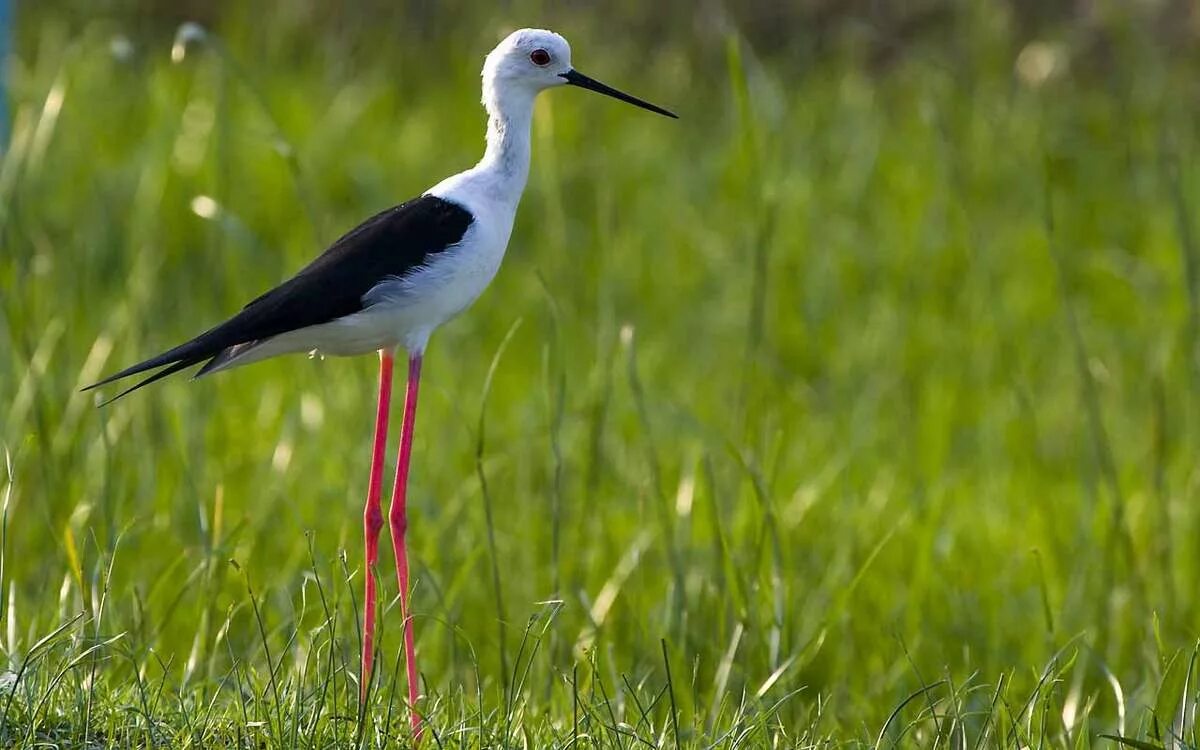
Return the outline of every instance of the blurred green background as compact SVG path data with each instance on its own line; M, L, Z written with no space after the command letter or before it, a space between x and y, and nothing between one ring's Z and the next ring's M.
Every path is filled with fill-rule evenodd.
M377 365L371 360L281 359L194 383L178 378L99 410L79 386L194 335L291 273L362 218L474 163L483 147L478 71L485 53L510 29L539 25L565 34L581 71L679 112L675 123L575 90L544 94L535 110L533 167L504 269L475 307L434 336L426 362L411 492L417 644L435 742L458 747L811 747L816 745L1087 748L1116 733L1155 747L1196 747L1200 553L1200 256L1196 232L1200 12L1194 2L614 2L93 2L18 2L7 74L12 130L0 166L0 442L4 455L0 743L70 746L379 746L408 740L396 675L399 617L394 605L383 621L381 684L367 713L357 714L357 600L361 595L361 528Z

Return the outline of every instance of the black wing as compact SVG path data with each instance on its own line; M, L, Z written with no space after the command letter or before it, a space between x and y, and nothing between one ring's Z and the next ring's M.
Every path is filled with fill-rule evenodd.
M166 365L171 365L118 395L113 400L168 375L217 356L226 348L269 338L278 334L328 322L363 310L363 296L378 283L390 277L402 277L426 263L430 257L460 243L474 217L461 205L427 194L374 215L338 240L315 260L284 283L253 300L231 319L168 351L123 370L83 389L87 390Z

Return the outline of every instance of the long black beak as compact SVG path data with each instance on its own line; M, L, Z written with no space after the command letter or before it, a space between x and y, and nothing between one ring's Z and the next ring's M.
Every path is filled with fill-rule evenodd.
M559 74L570 85L576 86L603 94L670 118L678 119L674 113L650 103L627 94L582 74L573 69L567 72Z

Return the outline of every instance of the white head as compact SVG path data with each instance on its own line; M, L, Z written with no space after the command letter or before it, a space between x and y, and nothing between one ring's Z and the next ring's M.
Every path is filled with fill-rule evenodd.
M510 34L486 57L482 73L485 87L522 87L533 93L552 87L567 84L561 74L571 71L571 51L568 42L561 36L551 31L536 29L521 29Z
M659 107L616 90L575 71L571 62L571 47L563 37L551 31L538 29L521 29L510 34L486 57L482 73L483 83L483 101L490 111L504 108L504 103L513 98L531 101L541 90L564 85L574 85L608 95L671 118L675 115Z

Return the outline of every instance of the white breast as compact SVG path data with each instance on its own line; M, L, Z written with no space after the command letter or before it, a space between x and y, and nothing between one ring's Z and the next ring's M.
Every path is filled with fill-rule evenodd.
M423 351L429 337L434 330L466 309L481 295L494 278L501 264L511 232L515 211L488 201L453 194L459 190L438 196L463 205L475 218L458 244L431 256L424 266L400 278L389 279L377 285L365 295L366 309L344 320L344 324L356 328L356 338L373 348L401 346L411 353ZM332 354L341 354L326 347L325 351Z

